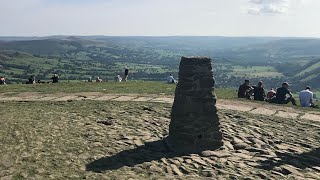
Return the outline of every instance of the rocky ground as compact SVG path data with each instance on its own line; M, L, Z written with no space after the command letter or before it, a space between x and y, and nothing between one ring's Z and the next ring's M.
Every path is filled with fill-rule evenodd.
M222 100L218 101L219 115L224 136L224 147L218 150L205 151L198 154L178 154L170 151L166 146L165 141L168 131L172 98L163 96L142 95L102 95L98 93L76 94L70 95L62 94L50 95L31 93L11 95L1 93L0 114L1 127L0 132L0 179L128 179L295 179L320 179L320 126L319 111L306 111L302 109L264 104Z

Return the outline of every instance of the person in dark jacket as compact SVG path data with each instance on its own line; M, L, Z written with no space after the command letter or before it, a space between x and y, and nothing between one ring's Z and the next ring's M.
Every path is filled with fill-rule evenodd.
M52 83L58 83L59 77L57 74L54 74L52 78L50 79L52 79Z
M245 82L241 85L239 86L238 93L238 98L249 98L248 95L248 91L251 91L249 90L253 88L250 86L250 82L249 80L245 80Z
M296 102L292 95L292 93L288 90L289 84L286 82L284 82L281 87L277 89L275 97L271 99L271 103L282 104L288 104L290 102L294 105L296 105ZM286 96L289 95L289 97Z
M253 88L254 100L260 101L264 101L266 96L265 91L263 87L263 83L261 80L258 84L258 86L254 86Z
M127 67L125 67L125 71L123 79L125 80L123 81L127 81L128 77L128 75L129 71Z

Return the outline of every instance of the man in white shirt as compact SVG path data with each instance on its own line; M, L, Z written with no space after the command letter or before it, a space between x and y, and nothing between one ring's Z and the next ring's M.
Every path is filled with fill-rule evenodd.
M300 92L299 95L300 103L302 107L309 107L313 106L313 93L309 90L312 89L308 86L307 88L306 86L306 89Z
M176 84L177 82L174 78L172 74L170 74L167 79L167 83L170 84Z

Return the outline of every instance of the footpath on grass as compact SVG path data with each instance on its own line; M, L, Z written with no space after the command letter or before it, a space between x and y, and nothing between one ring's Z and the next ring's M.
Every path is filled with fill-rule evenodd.
M174 97L167 96L160 94L128 94L124 95L120 94L107 94L96 92L88 92L69 94L63 93L49 94L45 94L29 92L22 93L0 93L0 102L8 102L12 101L23 102L50 101L56 102L71 101L80 101L84 100L101 101L120 101L124 102L128 101L133 102L141 102L164 103L173 103ZM320 121L320 112L316 109L309 111L307 111L301 108L296 108L279 105L270 104L264 103L258 103L254 102L233 100L219 99L217 102L217 108L222 109L246 112L250 114L273 116L284 118L316 121Z

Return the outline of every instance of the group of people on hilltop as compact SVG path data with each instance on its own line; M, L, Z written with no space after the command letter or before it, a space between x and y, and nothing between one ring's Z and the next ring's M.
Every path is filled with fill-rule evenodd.
M41 83L45 83L47 82L42 82L41 80L37 80L36 82L36 79L34 75L32 75L32 77L31 75L25 83L26 84L32 84ZM51 78L52 81L48 82L47 83L58 83L59 81L59 76L56 74L54 74ZM6 80L5 77L1 76L0 77L0 85L4 85L6 84Z
M40 80L40 79L36 81L36 79L34 75L33 75L29 77L27 82L25 83L28 84L33 84L40 83L38 84L43 83L47 83ZM59 81L59 76L56 74L54 74L51 78L52 81L50 82L46 82L49 83L58 83Z
M103 82L103 81L99 76L97 77L96 77L95 81L98 82ZM88 82L93 82L93 78L91 77L89 77L88 80Z
M280 104L288 104L290 101L293 105L297 105L296 101L293 97L292 93L289 90L289 84L286 82L282 83L282 87L277 88L276 92L272 87L266 94L265 91L262 80L259 82L257 86L250 86L250 82L249 80L245 80L243 84L239 86L238 93L238 97L240 98L244 98L251 99L252 95L254 100L261 101L266 101L271 103ZM309 86L299 93L300 106L305 107L319 107L314 104L313 99L313 92L312 94L311 89Z
M122 75L121 77L118 73L118 75L114 77L114 81L117 82L127 81L128 80L129 70L126 66L125 68L123 77ZM103 81L100 77L96 77L95 83L96 82L103 82ZM88 82L93 82L93 78L91 77L89 77L88 80ZM107 81L106 79L105 81Z

